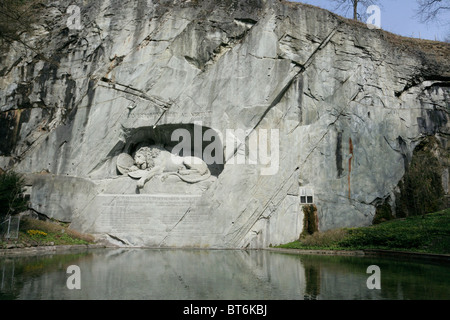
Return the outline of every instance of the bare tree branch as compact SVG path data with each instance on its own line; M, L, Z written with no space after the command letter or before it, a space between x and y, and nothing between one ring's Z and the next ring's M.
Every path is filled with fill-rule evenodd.
M44 1L40 0L0 0L0 39L11 41L19 41L20 35L26 32L33 32L33 26L37 21L36 10L33 9Z
M43 55L41 49L31 45L23 36L27 34L32 34L35 28L35 24L39 22L38 19L37 8L45 2L45 0L0 0L0 43L10 45L14 43L19 43L26 49L30 50L36 54L39 59L55 64L56 62L48 59Z
M438 20L440 15L446 11L450 10L450 0L417 0L418 2L417 16L421 22L429 22L434 20Z

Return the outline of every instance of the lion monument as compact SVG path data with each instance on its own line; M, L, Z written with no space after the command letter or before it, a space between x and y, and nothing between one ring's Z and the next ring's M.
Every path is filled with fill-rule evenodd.
M191 156L183 157L173 154L168 151L161 145L144 145L138 147L133 157L126 153L120 154L117 160L117 170L124 175L126 174L132 178L139 179L137 186L140 189L156 175L162 175L163 182L169 175L174 175L180 178L181 180L192 184L207 180L211 175L210 171L206 163L200 158Z

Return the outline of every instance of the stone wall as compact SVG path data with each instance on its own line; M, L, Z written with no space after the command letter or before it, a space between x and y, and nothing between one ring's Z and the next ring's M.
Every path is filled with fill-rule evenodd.
M38 55L17 43L1 50L1 70L7 70L0 79L0 123L6 139L0 145L0 166L28 174L48 172L50 177L36 179L32 195L32 207L53 218L72 222L72 227L80 231L111 235L130 245L177 247L266 247L297 239L303 228L301 190L311 190L317 211L319 229L371 225L378 205L388 198L395 204L395 191L416 146L427 136L437 136L446 143L450 127L448 122L450 69L448 44L401 38L380 30L369 30L364 24L350 21L313 6L272 0L188 1L102 1L87 2L53 1L41 9L42 22L28 38L29 44L41 48L43 54ZM140 189L132 178L118 174L116 165L119 154L128 153L140 142L165 143L169 150L175 145L167 140L172 129L195 126L221 133L220 147L233 151L220 163L210 166L211 178L199 184L185 183L173 175L162 181L158 175ZM279 155L269 163L253 159L250 153L253 133L269 133L268 143ZM168 196L175 199L196 197L195 203L187 202L176 210L166 209L171 203L147 203L151 197ZM68 28L68 4L78 4L81 10L81 29ZM246 132L241 144L232 147L226 140L226 132ZM119 215L117 203L125 199L131 204ZM200 150L204 151L208 145L203 138ZM233 160L246 155L244 164ZM442 172L449 172L447 162ZM271 140L271 131L278 134Z

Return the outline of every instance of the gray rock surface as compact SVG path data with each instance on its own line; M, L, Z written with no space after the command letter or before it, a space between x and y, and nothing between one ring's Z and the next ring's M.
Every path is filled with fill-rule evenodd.
M320 229L370 225L380 200L395 198L394 191L405 171L405 159L410 159L415 146L427 135L435 135L447 149L449 129L450 71L448 44L406 39L341 18L327 11L307 5L273 0L187 1L125 1L103 0L84 4L80 1L82 29L78 30L67 28L69 1L54 1L42 9L42 22L28 38L29 43L43 49L40 56L17 43L1 50L0 107L0 124L7 139L0 146L0 167L32 175L32 208L53 218L72 222L72 228L85 232L111 235L127 245L175 247L265 247L295 240L303 230L303 215L300 194L305 187L313 191ZM117 172L117 159L121 153L132 153L137 144L144 142L164 143L170 149L177 144L170 137L175 129L183 128L193 134L201 124L204 130L211 128L223 135L219 146L234 149L225 139L226 133L241 129L247 133L278 132L278 139L269 139L269 146L276 146L280 155L269 164L247 158L244 164L232 164L234 157L226 158L227 162L210 165L211 179L198 184L187 184L173 175L162 181L156 176L139 191L134 180ZM235 157L248 153L251 139L236 148ZM276 163L275 174L262 175L263 170ZM36 175L46 171L51 175Z

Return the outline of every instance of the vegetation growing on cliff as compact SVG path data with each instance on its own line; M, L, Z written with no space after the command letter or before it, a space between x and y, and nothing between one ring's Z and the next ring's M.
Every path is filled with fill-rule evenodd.
M303 206L304 219L303 220L303 229L302 236L312 235L313 234L317 231L318 231L318 225L317 210L316 206L311 204L312 205L309 205Z
M402 219L398 219L384 222L374 226L357 228L346 228L321 232L317 232L312 235L303 237L296 241L286 244L278 246L279 248L302 249L345 250L378 249L446 254L450 254L450 208L436 213L432 213L422 216L415 216Z
M31 247L38 246L61 245L71 245L90 244L94 242L94 238L90 235L82 234L68 228L66 224L53 221L44 221L28 218L21 218L19 237L15 240L12 239L7 242L0 239L0 248L11 247Z
M423 215L429 212L434 212L445 208L445 193L443 188L441 175L443 170L438 158L435 154L439 151L439 145L436 137L429 137L417 146L414 152L411 162L406 170L405 175L399 184L400 193L397 198L396 205L396 217L405 217L415 215ZM445 159L445 156L441 156L440 159Z

